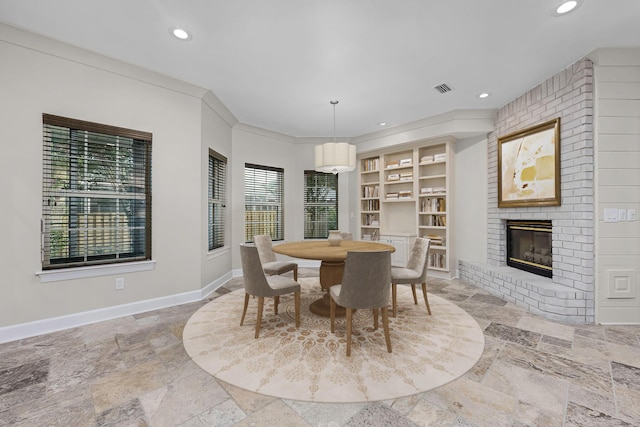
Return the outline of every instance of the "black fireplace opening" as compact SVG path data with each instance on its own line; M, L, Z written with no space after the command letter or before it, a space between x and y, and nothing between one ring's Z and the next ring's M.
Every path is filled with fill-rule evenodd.
M522 270L546 277L552 277L552 225L551 221L522 221L509 220L506 222L507 238L507 265Z

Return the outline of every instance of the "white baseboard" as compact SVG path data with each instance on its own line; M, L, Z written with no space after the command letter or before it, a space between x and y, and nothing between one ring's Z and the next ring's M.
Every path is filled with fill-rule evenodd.
M232 271L198 290L120 305L77 313L4 327L0 327L0 343L4 343L90 324L168 307L199 301L208 296L232 278Z

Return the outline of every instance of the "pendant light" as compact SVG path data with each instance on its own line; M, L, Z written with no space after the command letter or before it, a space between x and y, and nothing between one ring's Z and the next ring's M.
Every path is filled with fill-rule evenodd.
M337 173L353 171L356 165L356 146L346 143L336 143L336 131L335 108L339 101L334 100L329 103L333 105L334 115L333 122L334 126L333 133L333 142L324 143L315 147L315 170L321 172L337 174Z

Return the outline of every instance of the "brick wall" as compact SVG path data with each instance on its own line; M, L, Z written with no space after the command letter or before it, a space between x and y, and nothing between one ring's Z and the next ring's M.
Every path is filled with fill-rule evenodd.
M478 280L485 276L490 277L494 292L539 314L549 313L549 317L576 322L594 322L594 190L593 103L593 66L590 60L583 59L563 70L499 110L496 117L495 130L488 137L488 217L487 254L488 266L471 265L461 260L460 273L462 280ZM560 117L561 163L561 205L553 207L498 208L497 183L497 138L558 117ZM506 239L505 234L506 219L552 220L553 279L543 279L522 275L505 266ZM550 298L552 303L550 309L544 300Z

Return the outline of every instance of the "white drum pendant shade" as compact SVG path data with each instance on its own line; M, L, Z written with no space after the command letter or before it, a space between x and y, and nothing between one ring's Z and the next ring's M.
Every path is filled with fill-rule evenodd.
M315 170L319 172L332 173L338 173L352 171L356 168L356 146L346 143L326 143L315 147Z

